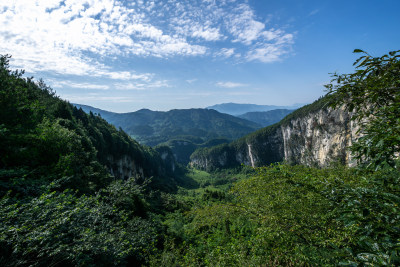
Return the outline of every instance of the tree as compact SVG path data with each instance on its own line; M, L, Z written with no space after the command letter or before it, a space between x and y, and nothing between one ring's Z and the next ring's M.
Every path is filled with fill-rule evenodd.
M357 49L353 52L364 54L352 64L356 67L356 72L349 74L332 74L333 79L330 84L326 85L327 90L332 99L332 106L336 107L344 105L348 111L353 112L352 119L357 122L360 127L360 138L351 146L351 150L358 161L365 163L367 168L373 169L392 168L399 169L400 133L400 50L390 52L380 57L373 57L362 50Z

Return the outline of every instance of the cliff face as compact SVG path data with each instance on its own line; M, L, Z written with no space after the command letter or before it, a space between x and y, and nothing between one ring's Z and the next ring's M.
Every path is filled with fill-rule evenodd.
M118 179L127 179L131 177L137 177L144 178L144 173L143 168L136 163L133 159L133 158L128 155L124 155L117 159L115 159L112 155L108 156L108 161L109 163L107 167L109 168L111 175Z
M324 104L325 99L321 99L310 105L296 111L277 124L262 129L223 147L220 146L205 150L196 151L191 158L191 165L197 168L212 170L217 168L232 167L242 164L255 167L258 166L264 166L274 162L286 161L293 164L301 164L319 166L321 167L329 165L331 162L338 161L348 165L354 165L347 148L357 138L356 134L357 128L350 119L351 115L344 108L336 109L327 108Z
M135 157L128 154L124 154L117 157L112 155L107 156L106 166L112 176L113 176L117 179L127 179L131 177L142 178L146 178L154 176L174 176L176 169L176 162L173 154L171 150L167 147L163 147L161 148L157 148L151 156L145 157Z
M328 165L334 161L339 161L350 166L355 165L352 159L348 148L357 137L357 128L351 120L351 114L342 108L334 110L330 108L326 108L299 118L293 119L286 125L281 127L284 150L284 159L290 163L298 164L313 165L323 167Z

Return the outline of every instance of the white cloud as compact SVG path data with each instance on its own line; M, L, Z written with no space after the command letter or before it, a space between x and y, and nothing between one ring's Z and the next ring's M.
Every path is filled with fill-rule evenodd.
M218 28L208 28L198 27L198 29L195 29L192 34L193 37L200 37L206 40L207 41L215 41L219 40L223 37L220 33Z
M185 81L188 83L191 84L197 81L199 79L190 79Z
M317 12L318 14L320 10L319 9L316 9L312 10L309 14L309 16L312 16L317 14Z
M219 49L221 50L217 52L216 51L215 56L219 57L228 58L234 55L235 55L235 48L221 48L223 49Z
M134 56L168 58L176 56L195 56L210 55L223 58L234 58L240 54L247 54L246 59L250 61L272 62L278 60L288 53L293 42L293 35L282 30L270 28L256 17L253 10L245 0L205 1L199 0L187 1L133 1L128 3L121 0L68 0L64 1L54 0L19 0L17 1L0 1L0 53L13 54L15 67L23 68L32 73L47 71L72 75L102 77L119 80L132 80L139 79L149 82L153 77L149 74L139 74L127 71L115 71L107 60L111 57L130 57ZM223 42L231 47L222 49L214 47L215 42Z
M205 54L206 48L199 45L191 45L182 37L173 37L164 33L161 29L147 23L143 13L139 13L133 8L124 7L121 1L106 0L88 1L84 4L79 0L57 1L41 1L19 0L0 4L0 51L14 55L15 64L31 72L44 71L52 71L64 74L80 75L107 76L113 79L130 79L128 73L121 73L111 72L109 68L97 62L96 57L101 56L127 54L151 56L191 55ZM91 53L95 55L94 60L87 55Z
M114 89L119 90L144 90L158 88L163 88L170 87L170 86L167 81L163 80L158 80L160 81L154 81L147 83L142 83L138 82L136 83L131 82L119 83L114 84Z
M254 19L255 15L251 9L248 5L242 4L237 8L235 13L229 16L229 27L228 29L235 38L233 41L236 42L241 42L246 45L250 45L253 41L257 40L260 36L265 26L264 24Z
M134 97L120 96L106 96L94 94L90 94L88 95L82 95L78 96L74 95L65 95L61 97L65 99L66 99L70 102L74 103L78 103L82 104L88 102L96 101L100 101L118 103L129 103L134 101L135 99Z
M51 83L51 87L57 88L61 88L65 86L68 87L84 89L90 89L103 90L107 90L111 88L107 85L104 85L88 83L79 83L68 81L54 81L52 82Z
M274 62L280 60L283 56L289 52L293 43L293 34L289 34L282 30L273 28L267 29L267 26L263 23L256 20L253 10L247 4L241 4L236 9L229 17L229 31L235 38L232 42L240 42L249 47L246 58L249 61L260 61L266 63Z
M131 72L127 71L122 71L118 72L110 71L109 72L105 71L102 71L98 73L100 74L100 75L108 77L112 79L119 80L141 80L147 82L151 81L154 76L154 74L147 73L141 74L135 74Z
M253 49L248 51L246 58L249 61L256 61L254 60L260 61L264 63L268 63L277 61L281 60L284 55L290 50L290 46L293 41L293 34L286 34L275 38L275 43L269 43L261 44L257 46Z
M220 87L229 88L233 88L242 87L249 86L246 84L231 82L217 82L216 85Z

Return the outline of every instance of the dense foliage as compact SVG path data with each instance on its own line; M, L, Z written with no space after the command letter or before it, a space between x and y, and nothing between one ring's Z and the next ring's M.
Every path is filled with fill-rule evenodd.
M167 217L165 222L168 226L169 237L166 241L165 250L158 256L152 259L153 265L172 266L333 266L381 265L398 266L400 262L400 248L399 244L400 232L399 192L400 186L398 173L379 172L373 173L338 166L330 169L319 169L301 166L274 165L258 169L258 174L249 179L241 179L228 191L213 189L206 190L201 202L194 205L190 211L176 212Z
M117 265L125 263L145 263L147 254L154 248L158 229L149 217L150 207L143 198L141 184L147 184L147 188L169 190L174 187L174 180L167 177L165 165L157 152L147 147L141 146L122 131L116 129L100 117L85 112L58 98L52 90L41 81L35 83L32 78L23 78L23 71L10 71L9 66L9 56L0 56L0 239L0 266L8 266L97 265ZM115 178L127 178L120 173L115 172L115 177L110 176L110 168L118 169L114 166L117 159L127 156L141 169L128 181L115 181Z
M400 50L391 52L380 57L374 57L363 51L358 49L353 52L365 54L354 63L356 67L356 72L349 74L334 74L332 83L326 86L329 94L333 95L332 99L335 107L345 105L349 111L354 111L352 119L356 121L360 126L360 133L362 136L352 147L352 151L360 163L365 162L373 169L385 167L389 167L400 168L398 157L400 152Z
M181 239L188 240L184 247L178 247L173 257L166 252L163 253L161 262L200 265L249 265L258 266L293 265L396 266L400 265L400 214L399 210L400 196L399 145L400 138L399 51L375 58L360 50L355 50L366 54L355 62L357 69L354 74L334 75L334 83L327 86L330 97L325 97L290 114L279 124L286 125L293 118L323 108L345 106L353 115L352 119L360 126L361 138L350 147L360 164L358 170L338 168L320 170L298 166L292 167L280 165L259 169L259 173L256 177L236 183L228 196L229 201L208 204L187 214L185 218L185 232L181 232ZM242 143L274 131L278 125L274 125L260 130L228 145L195 151L194 157L218 158L234 149L245 149ZM177 257L178 253L183 253L185 257ZM175 248L176 244L172 243L171 247Z
M88 196L80 195L68 189L61 193L49 192L28 201L19 201L9 195L4 196L0 202L0 266L98 266L131 265L144 263L148 255L154 250L157 239L158 228L148 217L146 203L139 188L132 179L126 182L116 182L94 195Z

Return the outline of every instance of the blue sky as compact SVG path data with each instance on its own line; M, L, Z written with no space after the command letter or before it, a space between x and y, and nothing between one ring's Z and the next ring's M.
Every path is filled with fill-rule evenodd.
M56 1L50 0L0 0L0 53L13 55L12 68L25 68L27 76L41 78L63 98L75 103L85 104L116 112L127 112L145 108L156 110L165 110L187 108L201 108L215 104L228 102L279 105L311 102L324 94L324 84L330 81L330 72L347 73L353 71L352 63L358 57L351 52L356 48L364 49L375 57L400 48L400 1L396 0L323 0L315 1L281 0L277 1L261 0L256 1L226 0L157 1L77 0Z

